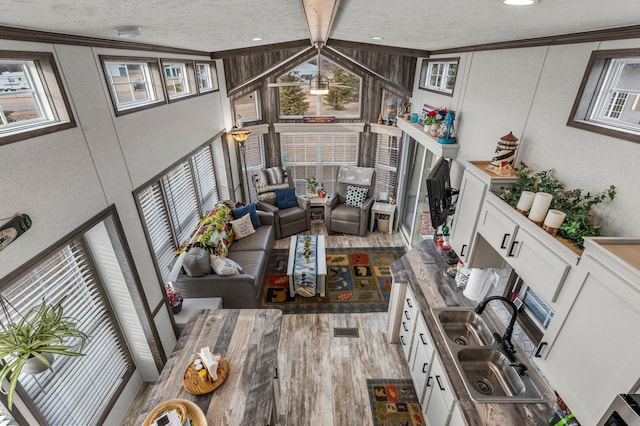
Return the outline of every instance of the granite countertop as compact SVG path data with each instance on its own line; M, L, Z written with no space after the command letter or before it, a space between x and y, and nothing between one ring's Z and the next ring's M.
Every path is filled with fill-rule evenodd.
M152 391L144 402L142 413L136 424L142 424L148 413L161 402L174 398L190 400L199 406L205 414L209 426L226 425L256 425L268 422L272 407L272 383L277 363L277 352L282 321L282 311L272 309L254 310L248 309L236 310L201 310L188 322ZM207 345L213 353L221 353L229 363L229 375L219 388L208 394L197 396L186 391L183 385L183 374L201 348Z
M547 415L552 407L546 403L479 403L472 400L467 392L442 335L439 330L430 308L435 307L475 306L477 302L467 299L456 285L454 279L446 275L447 264L444 256L432 240L425 240L391 265L391 271L394 282L403 282L408 284L412 290L444 366L448 374L463 413L469 426L492 425L514 425L519 424L542 425L547 424ZM521 361L528 365L530 374L539 389L544 391L549 401L554 401L552 392L535 371L526 357L519 357ZM505 327L493 317L494 322L503 332ZM489 308L485 314L493 311Z

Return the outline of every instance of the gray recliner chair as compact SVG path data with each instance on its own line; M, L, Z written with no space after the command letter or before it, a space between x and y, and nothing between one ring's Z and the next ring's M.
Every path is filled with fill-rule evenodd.
M294 187L293 180L288 178L288 172L285 168L279 167L272 167L255 172L252 177L253 183L255 187L258 199L257 208L263 211L274 213L274 229L275 239L279 239L302 232L309 230L311 222L310 204L308 200L298 195L296 197L297 206L284 209L278 209L276 202L276 198L274 190Z
M325 223L328 231L365 236L369 227L370 212L374 201L373 196L373 188L375 180L375 169L352 166L340 166L337 173L334 195L330 202L325 208Z

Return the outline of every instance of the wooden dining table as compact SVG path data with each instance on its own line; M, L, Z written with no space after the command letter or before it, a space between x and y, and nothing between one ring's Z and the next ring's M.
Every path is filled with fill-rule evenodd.
M282 311L275 309L237 309L231 310L221 309L219 310L200 310L193 315L182 332L174 350L144 403L142 412L136 424L142 425L145 418L155 407L165 401L173 399L184 399L195 403L206 416L208 426L228 425L232 426L257 425L269 425L274 411L274 388L277 384L276 372L277 356L282 320ZM183 387L183 376L189 366L198 356L199 350L204 347L209 347L212 353L221 354L229 363L229 372L224 382L212 392L204 395L193 395Z

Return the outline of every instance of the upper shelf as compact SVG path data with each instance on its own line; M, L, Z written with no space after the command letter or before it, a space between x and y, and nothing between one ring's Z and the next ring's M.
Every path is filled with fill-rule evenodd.
M459 148L459 144L441 144L437 142L437 139L424 132L424 127L422 124L412 123L397 116L397 123L398 127L429 150L438 157L442 157L456 159Z

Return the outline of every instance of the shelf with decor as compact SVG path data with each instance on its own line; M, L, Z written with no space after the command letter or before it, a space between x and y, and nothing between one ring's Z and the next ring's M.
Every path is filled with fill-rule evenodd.
M413 123L398 117L397 120L397 126L405 133L427 148L431 152L436 156L454 159L456 159L459 148L459 144L456 143L452 144L442 144L437 141L437 139L424 131L424 126L419 123Z

